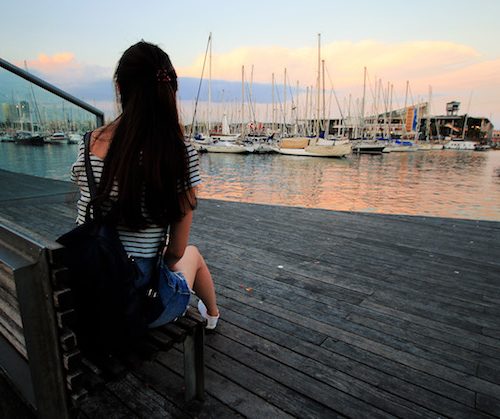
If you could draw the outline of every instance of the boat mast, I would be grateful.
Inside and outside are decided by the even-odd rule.
[[[347,115],[348,121],[348,127],[350,127],[349,131],[350,133],[349,139],[350,138],[352,138],[352,129],[351,112],[351,102],[352,98],[350,93],[349,95],[348,104],[348,117]]]
[[[244,99],[245,95],[244,84],[244,64],[242,67],[242,93],[241,112],[241,140],[245,139],[244,138]]]
[[[283,134],[285,133],[286,129],[287,109],[287,97],[286,93],[287,79],[287,72],[285,67],[284,72],[284,95],[283,114]]]
[[[365,65],[364,70],[364,75],[363,94],[361,108],[361,119],[360,123],[361,129],[361,137],[364,138],[364,127],[365,123],[364,119],[365,115],[365,105],[366,85],[367,72],[367,68]]]
[[[210,31],[209,36],[209,74],[208,95],[208,105],[207,118],[208,132],[208,136],[210,136],[211,124],[211,91],[212,69],[212,34]]]
[[[429,84],[429,93],[427,109],[427,113],[426,130],[427,141],[430,141],[431,137],[431,131],[430,133],[431,125],[431,108],[432,92],[432,88]]]
[[[326,138],[327,131],[326,126],[326,113],[325,92],[325,61],[323,60],[321,61],[322,65],[322,94],[323,118],[323,122],[324,138]]]
[[[299,82],[297,79],[296,86],[295,105],[295,120],[296,130],[295,134],[298,135],[299,129],[299,86]]]
[[[253,88],[253,76],[254,66],[252,63],[251,70],[250,82],[249,93],[249,104],[251,116],[251,120],[253,120],[255,127],[256,125],[256,108],[254,107]]]
[[[470,110],[471,101],[472,97],[472,90],[469,97],[467,112],[465,116],[464,122],[462,135],[462,139],[465,139],[465,133],[467,126],[468,119],[468,115]]]
[[[271,124],[272,130],[273,135],[275,131],[275,76],[273,72],[272,75],[272,126]]]
[[[404,104],[405,120],[403,124],[403,133],[405,137],[407,133],[406,128],[406,121],[408,118],[407,114],[408,114],[407,104],[409,88],[409,82],[407,79],[406,83],[405,100]]]
[[[391,82],[390,86],[389,101],[389,106],[388,125],[388,134],[391,139],[392,137],[391,133],[392,127],[392,105],[393,89],[393,85]]]
[[[317,139],[319,137],[320,125],[320,120],[319,122],[320,116],[320,82],[321,82],[320,78],[321,56],[321,35],[322,34],[318,33],[318,51],[317,74],[317,90],[316,123],[316,130],[315,134]]]
[[[308,135],[309,133],[309,123],[308,119],[309,115],[308,109],[309,111],[309,86],[306,86],[306,98],[304,114],[305,126],[305,135]]]

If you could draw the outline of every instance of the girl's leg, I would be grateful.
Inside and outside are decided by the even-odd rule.
[[[207,308],[207,311],[210,316],[217,316],[219,313],[216,302],[216,298],[214,284],[211,275],[205,262],[199,250],[194,246],[187,246],[187,247],[183,256],[172,268],[172,270],[182,272],[190,287],[203,302]]]

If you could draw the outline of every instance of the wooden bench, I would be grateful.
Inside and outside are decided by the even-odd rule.
[[[71,290],[67,287],[68,273],[63,263],[64,247],[0,218],[0,372],[39,418],[67,418],[75,415],[82,400],[99,385],[124,373],[138,361],[152,356],[155,352],[169,350],[175,343],[183,342],[184,352],[185,400],[203,399],[204,389],[204,371],[203,348],[205,320],[191,306],[184,317],[171,324],[152,330],[144,341],[140,343],[134,357],[126,360],[109,359],[99,365],[82,357],[76,337],[71,328],[74,317]]]

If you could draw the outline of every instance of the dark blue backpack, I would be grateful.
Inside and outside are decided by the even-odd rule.
[[[85,135],[85,166],[91,197],[91,201],[87,209],[85,222],[56,240],[65,247],[65,263],[69,271],[68,284],[72,291],[76,314],[74,329],[79,344],[86,355],[99,357],[114,354],[124,354],[132,348],[134,343],[146,334],[149,324],[159,316],[163,310],[163,305],[157,291],[158,283],[149,284],[144,288],[136,288],[134,282],[138,275],[138,269],[133,259],[128,256],[120,240],[112,215],[113,209],[104,215],[99,207],[92,204],[96,194],[96,187],[89,156],[90,148],[90,134]],[[93,218],[90,217],[90,206],[93,206]],[[154,282],[159,276],[153,274]]]

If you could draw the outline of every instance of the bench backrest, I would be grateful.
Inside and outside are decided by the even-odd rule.
[[[0,219],[0,368],[22,396],[33,408],[39,418],[70,418],[72,399],[77,397],[73,384],[75,376],[73,369],[79,354],[74,335],[67,326],[71,319],[70,296],[69,290],[63,288],[65,269],[60,268],[63,248],[56,243],[50,242],[3,219]]]

